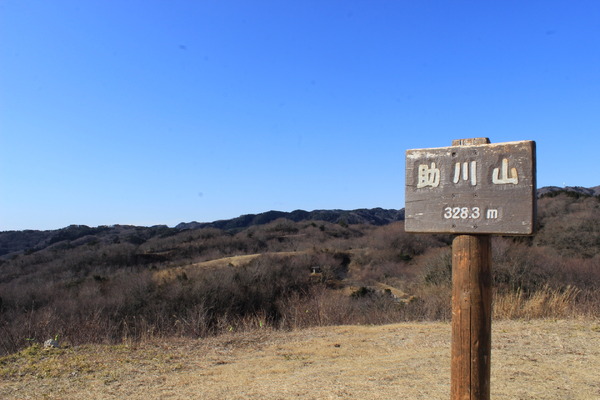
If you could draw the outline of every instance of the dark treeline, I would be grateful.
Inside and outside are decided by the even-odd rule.
[[[58,336],[63,343],[116,342],[171,336],[202,337],[228,331],[265,328],[292,329],[315,325],[384,323],[411,320],[446,320],[450,319],[451,236],[405,234],[402,221],[384,225],[337,223],[316,220],[296,222],[281,217],[266,224],[231,230],[209,227],[185,230],[160,226],[151,228],[72,226],[49,238],[38,235],[30,240],[36,247],[0,260],[0,352],[6,354],[28,345]],[[538,200],[539,231],[534,237],[512,238],[495,237],[493,241],[493,267],[497,317],[539,317],[600,316],[600,201],[593,196],[551,192]],[[12,232],[9,240],[23,240],[19,232]]]

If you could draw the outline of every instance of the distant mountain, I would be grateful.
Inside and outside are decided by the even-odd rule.
[[[373,209],[360,209],[348,211],[342,210],[320,210],[310,211],[298,210],[290,212],[273,211],[257,214],[250,214],[227,220],[223,220],[207,223],[191,222],[178,224],[175,228],[170,228],[164,225],[149,227],[122,225],[91,227],[83,225],[73,225],[61,229],[44,231],[32,230],[0,232],[0,258],[8,258],[23,253],[34,252],[47,248],[72,248],[88,244],[92,245],[96,243],[128,243],[139,245],[154,237],[165,237],[176,234],[184,230],[199,229],[210,227],[230,231],[242,230],[250,226],[266,224],[280,218],[284,218],[296,222],[308,220],[345,224],[363,224],[382,225],[404,220],[404,210],[387,210],[380,208]]]
[[[197,222],[181,223],[176,226],[176,229],[198,229],[210,227],[227,230],[242,229],[252,226],[266,224],[275,220],[282,218],[297,222],[308,220],[350,224],[370,224],[378,226],[404,220],[404,209],[398,210],[376,208],[372,209],[358,209],[349,211],[343,210],[318,210],[312,211],[296,210],[291,212],[269,211],[264,213],[243,215],[239,217],[227,220],[221,220],[209,223],[201,223]]]
[[[150,227],[145,227],[122,225],[91,227],[84,225],[71,225],[62,229],[41,231],[36,230],[8,231],[0,232],[0,258],[6,258],[23,253],[31,253],[47,248],[53,248],[60,249],[73,248],[83,245],[91,245],[99,243],[123,243],[140,244],[153,237],[158,236],[164,237],[178,233],[180,230],[162,225]]]
[[[104,243],[129,243],[138,245],[154,237],[165,237],[179,233],[183,230],[200,229],[208,227],[231,231],[242,230],[251,226],[266,224],[281,218],[287,219],[295,222],[306,221],[322,221],[340,224],[368,224],[380,226],[394,222],[404,220],[404,209],[395,210],[391,209],[375,208],[371,209],[341,210],[316,210],[312,211],[296,210],[291,212],[271,211],[258,214],[250,214],[231,219],[211,222],[193,222],[181,223],[173,228],[162,225],[150,227],[145,227],[122,225],[91,227],[83,225],[73,225],[61,229],[44,231],[32,230],[0,232],[0,257],[5,259],[22,253],[33,252],[46,248],[71,248],[87,244]],[[561,187],[551,186],[538,189],[538,197],[555,196],[564,193],[571,196],[582,197],[600,196],[600,186],[588,188],[580,187]]]
[[[243,215],[232,219],[201,223],[197,222],[180,223],[174,228],[181,229],[198,229],[210,227],[227,230],[238,229],[243,229],[250,226],[266,224],[280,218],[284,218],[297,222],[305,220],[325,221],[335,223],[383,225],[398,221],[404,221],[404,208],[397,210],[389,209],[375,208],[373,209],[360,209],[348,211],[344,210],[317,210],[308,212],[303,210],[296,210],[291,212],[269,211],[264,213]],[[552,194],[567,193],[575,194],[579,196],[600,196],[600,186],[590,188],[578,187],[562,187],[551,186],[538,189],[537,193],[538,197]]]
[[[538,197],[553,194],[557,194],[562,192],[576,194],[584,196],[600,196],[600,186],[590,187],[592,188],[578,187],[580,186],[571,187],[567,186],[563,187],[549,186],[538,189]]]

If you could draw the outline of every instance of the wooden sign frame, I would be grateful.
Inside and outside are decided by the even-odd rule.
[[[536,149],[534,140],[489,144],[487,137],[454,141],[454,146],[437,148],[406,150],[405,228],[407,232],[434,233],[523,235],[531,235],[535,232],[536,199]]]

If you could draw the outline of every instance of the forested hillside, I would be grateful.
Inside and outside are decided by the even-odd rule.
[[[318,221],[336,223],[343,225],[354,224],[367,224],[380,226],[404,220],[404,210],[387,210],[379,208],[374,209],[340,210],[318,210],[312,211],[296,210],[292,212],[270,211],[258,214],[249,214],[227,220],[223,220],[207,223],[191,222],[178,224],[174,229],[163,225],[148,227],[121,225],[90,227],[83,225],[72,225],[62,229],[46,231],[29,230],[0,232],[0,259],[7,259],[25,253],[30,254],[44,249],[50,246],[75,246],[92,242],[98,243],[127,242],[134,244],[140,244],[152,238],[174,235],[181,231],[193,229],[214,228],[226,231],[230,234],[253,226],[266,224],[279,219],[286,219],[294,222],[307,221]]]
[[[253,216],[246,225],[235,222],[230,230],[215,225],[173,228],[158,226],[149,228],[126,226],[100,227],[73,226],[49,233],[33,231],[0,233],[0,245],[4,254],[0,262],[0,353],[10,353],[31,343],[57,337],[64,343],[115,342],[165,336],[201,337],[228,331],[267,326],[286,329],[318,325],[380,323],[410,320],[446,320],[450,318],[451,236],[410,234],[404,232],[402,221],[389,222],[400,215],[387,210],[374,210],[380,221],[364,219],[357,223],[348,214],[327,220],[297,218],[293,220],[280,217],[258,225],[259,217]],[[539,232],[533,237],[508,238],[496,237],[493,241],[493,265],[496,318],[560,316],[600,316],[600,199],[588,193],[549,189],[538,200]],[[26,250],[20,250],[16,243],[27,244]],[[353,215],[368,215],[367,209]]]

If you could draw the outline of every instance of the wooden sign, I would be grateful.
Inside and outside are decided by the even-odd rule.
[[[536,207],[536,180],[535,141],[524,141],[490,144],[487,138],[454,141],[454,146],[449,147],[406,150],[405,230],[409,232],[526,235],[534,234]]]

